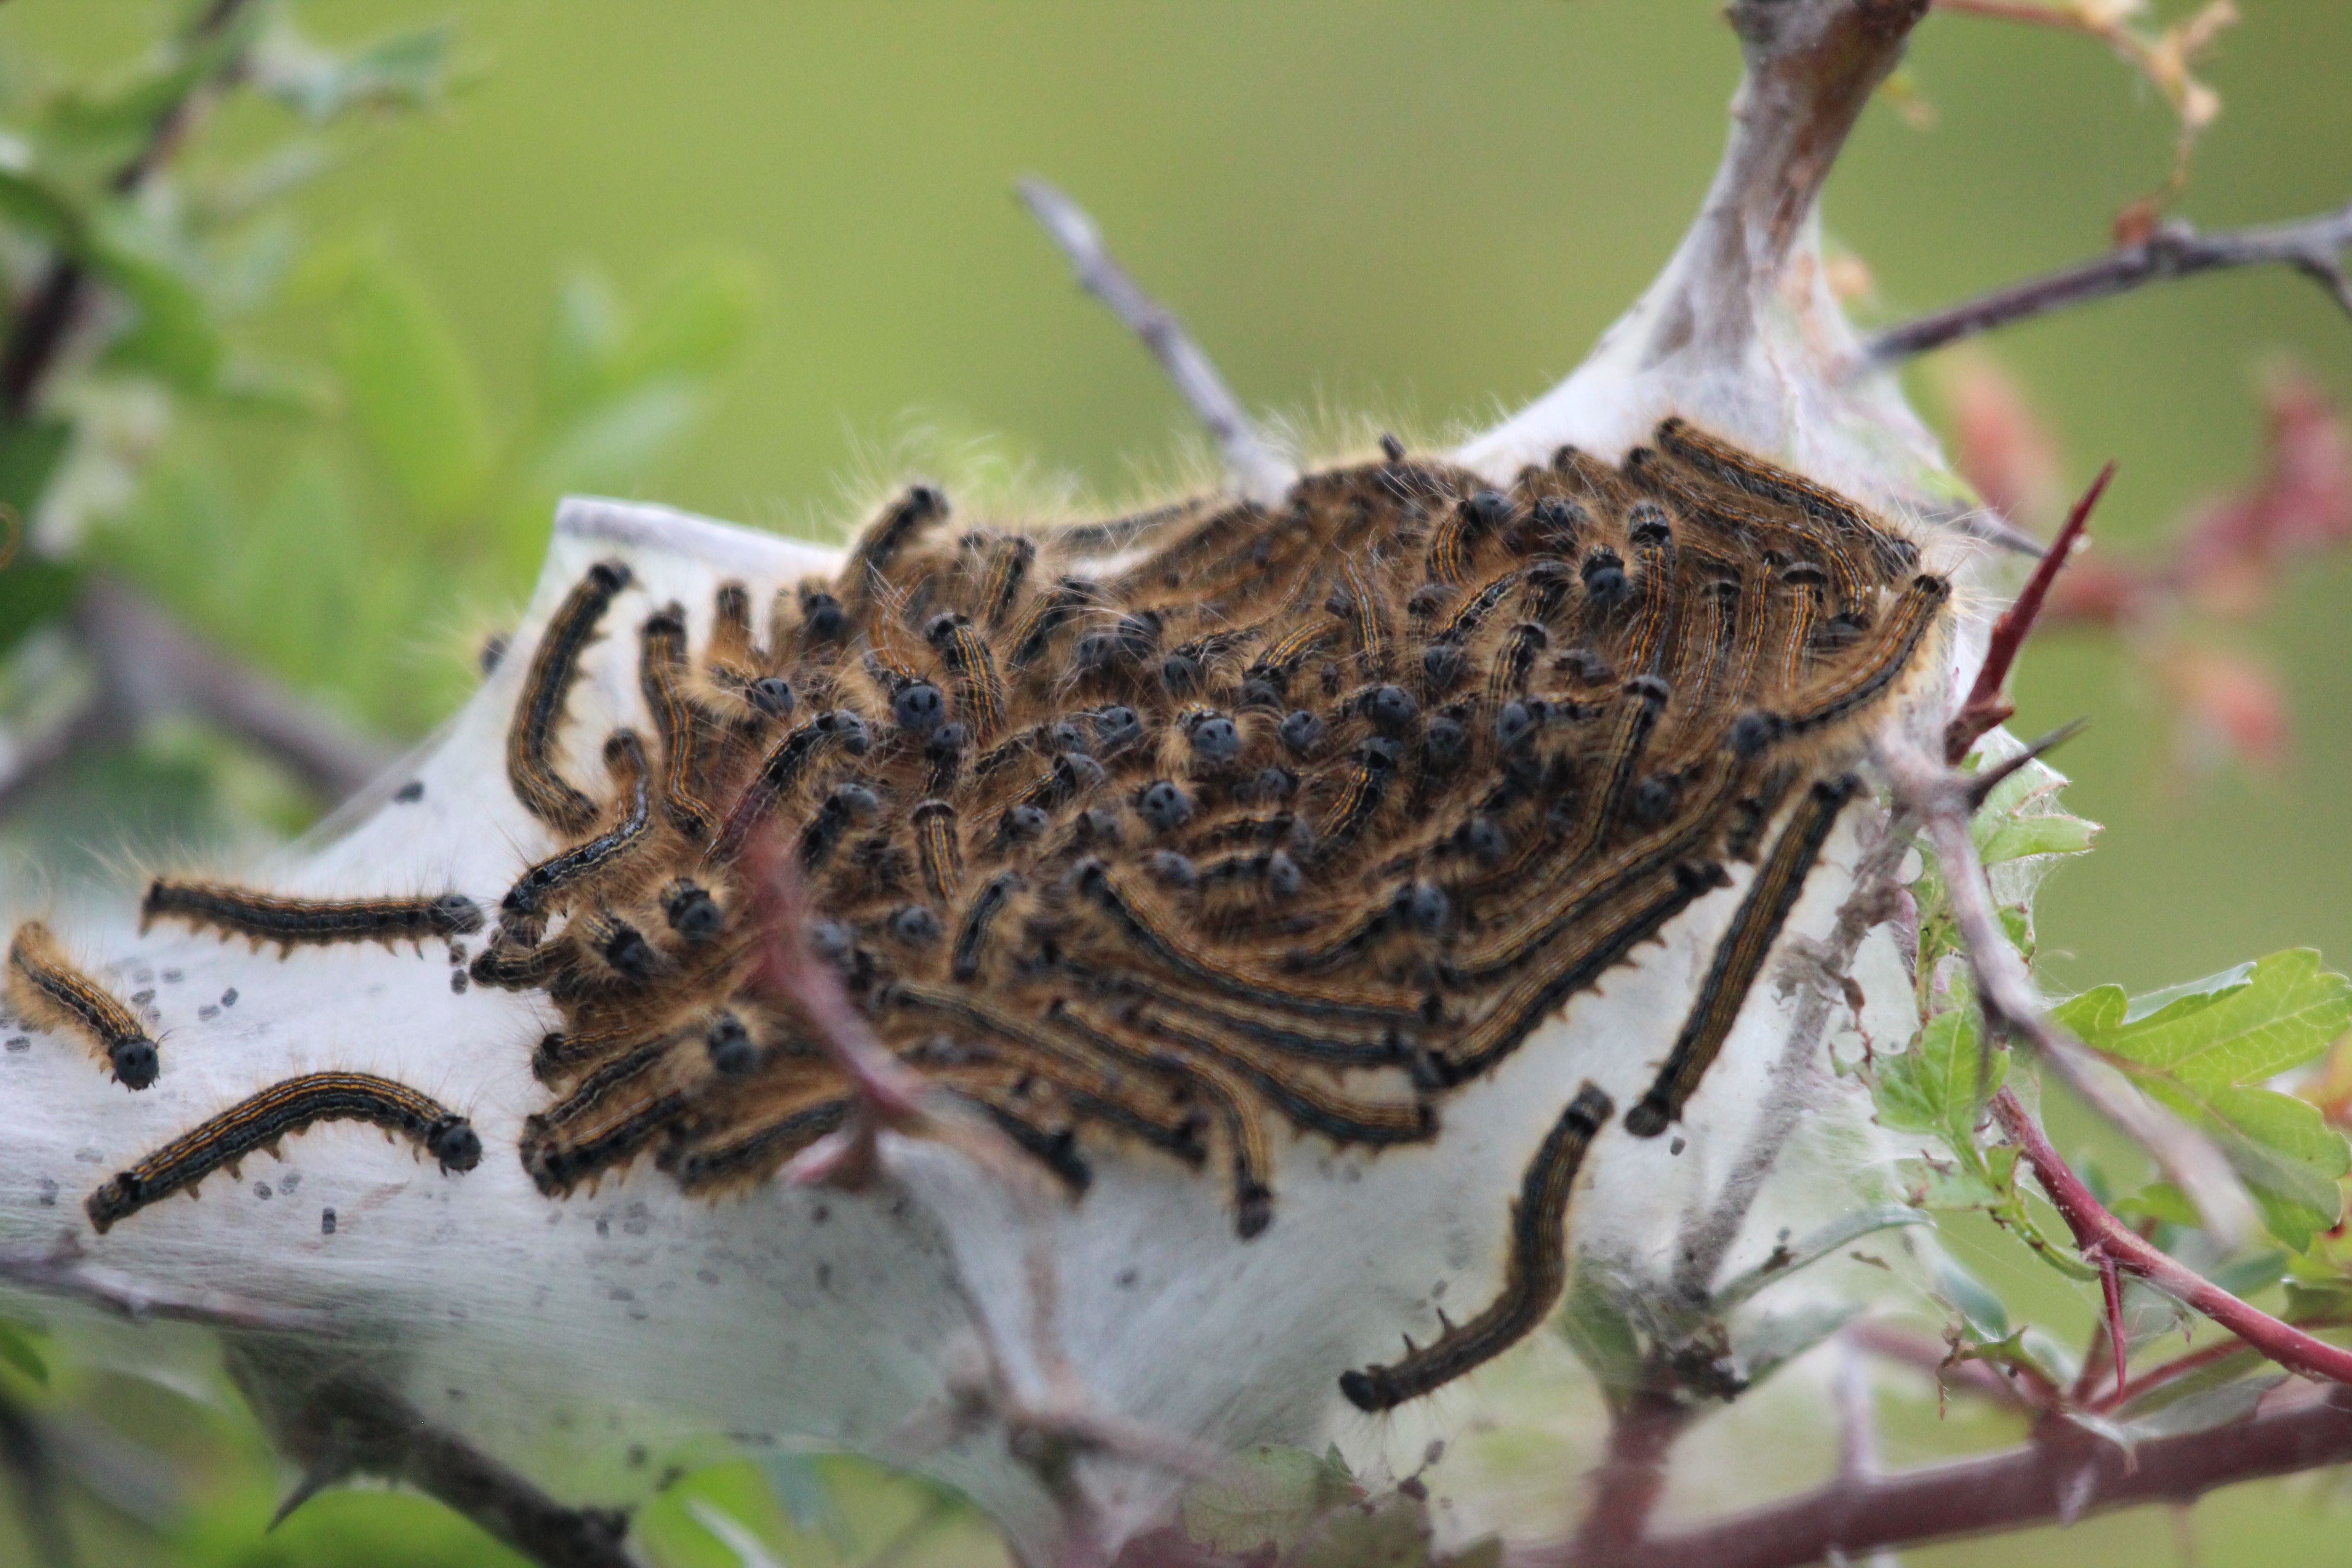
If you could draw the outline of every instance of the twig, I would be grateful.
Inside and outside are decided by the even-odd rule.
[[[1856,864],[1853,886],[1826,942],[1815,950],[1801,972],[1803,998],[1771,1077],[1771,1089],[1749,1131],[1747,1143],[1705,1215],[1685,1220],[1675,1244],[1675,1290],[1681,1304],[1702,1312],[1709,1310],[1717,1276],[1777,1159],[1817,1103],[1821,1043],[1832,1011],[1844,998],[1836,983],[1848,974],[1865,935],[1890,916],[1888,898],[1895,876],[1908,850],[1907,837],[1892,819],[1881,818],[1878,834]]]
[[[1996,289],[1980,297],[1876,333],[1867,341],[1854,368],[1859,374],[1972,336],[2041,315],[2132,291],[2143,286],[2220,269],[2273,264],[2288,265],[2320,285],[2347,313],[2352,316],[2352,286],[2340,258],[2352,244],[2352,205],[2297,221],[2203,235],[2181,220],[2166,223],[2140,243],[2124,246],[2091,262]]]
[[[1071,261],[1082,287],[1100,300],[1157,357],[1181,397],[1215,440],[1236,488],[1249,499],[1271,502],[1285,493],[1297,477],[1297,469],[1267,443],[1223,377],[1170,310],[1146,294],[1112,257],[1095,221],[1064,192],[1033,175],[1018,182],[1019,195],[1043,227]]]
[[[133,1276],[89,1263],[81,1257],[78,1244],[71,1240],[47,1252],[0,1251],[0,1282],[30,1290],[67,1297],[105,1309],[136,1321],[156,1319],[185,1321],[226,1329],[268,1330],[331,1337],[341,1330],[328,1314],[279,1306],[215,1290],[185,1294],[150,1286]]]
[[[1849,1481],[1867,1481],[1881,1473],[1874,1395],[1862,1346],[1853,1340],[1840,1336],[1834,1389],[1839,1415],[1840,1478]]]
[[[1957,766],[1981,736],[2014,715],[2015,709],[2003,693],[2017,656],[2038,619],[2051,585],[2083,540],[2088,519],[2116,472],[2116,465],[2111,459],[2075,504],[2052,544],[2012,604],[2000,616],[1991,631],[1985,659],[1967,698],[1946,731],[1946,762]]]
[[[1690,239],[1704,249],[1704,262],[1688,275],[1683,301],[1659,321],[1658,342],[1684,336],[1708,345],[1708,358],[1734,363],[1761,321],[1759,301],[1778,286],[1788,257],[1852,128],[1875,89],[1898,63],[1909,33],[1926,13],[1929,0],[1739,0],[1728,12],[1744,47],[1748,71],[1733,108],[1733,137]]]
[[[229,1345],[228,1366],[280,1449],[305,1466],[305,1474],[278,1512],[280,1520],[321,1489],[360,1473],[407,1483],[450,1507],[543,1568],[636,1568],[622,1544],[629,1526],[622,1511],[565,1507],[527,1479],[431,1423],[393,1387],[353,1361],[280,1338],[236,1340]]]
[[[90,278],[79,257],[61,253],[52,258],[42,278],[14,314],[5,349],[0,347],[0,419],[19,424],[32,416],[40,391],[80,315]],[[242,53],[226,59],[209,76],[159,112],[140,149],[109,178],[108,188],[120,197],[136,195],[184,143],[220,92],[244,71]],[[186,50],[216,37],[235,21],[250,0],[215,0],[194,21],[179,46]]]
[[[2063,1161],[2011,1089],[2003,1089],[1993,1097],[1992,1109],[1998,1121],[2034,1170],[2041,1185],[2067,1223],[2084,1256],[2137,1277],[2216,1322],[2278,1364],[2309,1376],[2352,1385],[2352,1352],[2331,1345],[2256,1309],[2154,1247],[2109,1212]]]
[[[951,1146],[1007,1189],[1021,1217],[1027,1300],[1027,1350],[1045,1387],[1036,1397],[1022,1392],[992,1331],[992,1316],[959,1274],[950,1283],[963,1297],[978,1338],[978,1365],[949,1379],[949,1400],[898,1434],[900,1444],[920,1451],[942,1446],[990,1421],[1001,1424],[1009,1450],[1034,1474],[1062,1514],[1061,1562],[1067,1568],[1097,1568],[1109,1558],[1098,1510],[1076,1477],[1076,1459],[1098,1453],[1192,1478],[1206,1474],[1217,1455],[1144,1423],[1101,1411],[1063,1350],[1057,1334],[1058,1272],[1045,1212],[1050,1189],[1034,1164],[999,1130],[969,1114],[960,1101],[893,1056],[850,999],[837,974],[811,947],[807,934],[814,917],[805,887],[789,860],[758,839],[745,855],[759,944],[752,984],[772,997],[788,1000],[813,1026],[821,1047],[851,1084],[856,1101],[847,1125],[806,1150],[784,1170],[786,1183],[864,1188],[886,1174],[878,1134],[886,1131]]]
[[[253,745],[291,770],[324,797],[340,800],[357,791],[397,760],[395,750],[301,698],[270,677],[215,651],[131,586],[101,575],[86,582],[73,611],[79,639],[99,664],[113,721],[127,729],[167,712],[193,712]]]
[[[1944,1345],[1928,1337],[1882,1321],[1864,1319],[1848,1325],[1843,1333],[1847,1342],[1877,1357],[1930,1374],[1943,1390],[1981,1397],[2021,1414],[2036,1416],[2050,1408],[2040,1385],[2021,1386],[2000,1367],[1980,1360],[1954,1361]]]
[[[2184,1504],[2225,1485],[2352,1461],[2352,1395],[2333,1390],[2265,1410],[2230,1430],[2225,1442],[2206,1432],[2143,1441],[2128,1455],[2106,1443],[2088,1447],[2069,1464],[2055,1464],[2050,1443],[2035,1440],[1999,1453],[1865,1479],[1838,1479],[1807,1493],[1629,1548],[1608,1561],[1607,1568],[1802,1568],[1840,1551],[1849,1554],[2073,1519],[2083,1513],[2159,1501]],[[1522,1549],[1506,1556],[1510,1568],[1601,1568],[1579,1560],[1563,1545]]]
[[[1990,1041],[2010,1035],[2029,1040],[2069,1088],[2143,1145],[2197,1206],[2206,1226],[2228,1246],[2255,1232],[2258,1223],[2251,1200],[2221,1152],[2206,1138],[2147,1099],[2086,1047],[2050,1022],[2042,1009],[2022,960],[2002,931],[1969,829],[1970,782],[1899,735],[1881,735],[1875,746],[1899,799],[1920,822],[1936,853],[1953,918],[1968,952]]]
[[[1695,1418],[1698,1409],[1675,1398],[1669,1386],[1671,1373],[1656,1363],[1645,1386],[1633,1394],[1612,1420],[1606,1455],[1591,1476],[1592,1502],[1565,1554],[1568,1563],[1596,1565],[1612,1563],[1641,1542],[1665,1485],[1667,1459],[1673,1447]]]

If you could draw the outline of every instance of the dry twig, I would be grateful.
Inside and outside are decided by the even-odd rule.
[[[1065,193],[1034,175],[1019,182],[1019,194],[1044,229],[1071,261],[1080,285],[1097,298],[1154,353],[1181,397],[1217,444],[1234,485],[1247,498],[1267,502],[1281,497],[1297,477],[1297,469],[1265,439],[1221,374],[1171,312],[1147,294],[1111,256],[1096,222]]]
[[[2343,253],[2352,246],[2352,205],[2298,221],[2206,234],[2180,221],[2161,224],[2148,237],[2087,263],[2008,286],[1872,335],[1855,362],[1856,372],[1874,370],[1994,329],[2132,291],[2150,284],[2224,269],[2263,265],[2288,265],[2317,283],[2351,316],[2352,286],[2342,263]]]

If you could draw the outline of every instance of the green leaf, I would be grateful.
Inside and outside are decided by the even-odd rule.
[[[1287,1552],[1324,1514],[1360,1497],[1360,1489],[1335,1452],[1321,1456],[1298,1448],[1264,1444],[1233,1458],[1188,1492],[1181,1511],[1181,1529],[1192,1541],[1213,1550],[1239,1554],[1253,1552],[1270,1542],[1280,1552]]]
[[[1618,1306],[1594,1268],[1583,1268],[1575,1274],[1565,1305],[1557,1321],[1559,1331],[1613,1407],[1640,1385],[1643,1373],[1643,1356],[1633,1321]]]
[[[2288,1322],[2304,1327],[2352,1325],[2352,1280],[2337,1279],[2314,1282],[2290,1279],[2285,1285],[2285,1304],[2281,1315]]]
[[[570,268],[558,285],[551,321],[543,351],[541,373],[541,402],[550,420],[567,421],[602,398],[609,388],[611,365],[625,331],[625,310],[607,275],[601,268],[583,264]]]
[[[0,168],[0,217],[28,230],[46,242],[73,251],[79,251],[88,222],[75,199],[49,182],[26,172]]]
[[[182,269],[187,259],[126,212],[119,210],[105,215],[86,236],[85,258],[93,273],[120,292],[135,308],[136,319],[108,348],[105,358],[110,364],[149,372],[183,393],[200,394],[213,386],[227,352],[209,303]]]
[[[777,1500],[782,1504],[795,1529],[806,1534],[822,1534],[845,1559],[856,1553],[856,1539],[824,1471],[810,1455],[784,1452],[766,1456],[759,1463]]]
[[[426,109],[439,102],[446,90],[456,30],[446,23],[393,36],[342,54],[311,44],[289,26],[280,24],[254,53],[253,76],[257,88],[312,121],[322,124],[357,106]]]
[[[1880,1058],[1876,1092],[1877,1120],[1892,1131],[1934,1135],[1957,1153],[1973,1151],[1985,1101],[2002,1086],[2010,1062],[2007,1051],[1990,1052],[1990,1077],[1982,1078],[1986,1058],[1972,1006],[1960,1005],[1930,1019],[1909,1051]]]
[[[5,655],[32,631],[69,609],[79,590],[82,574],[72,566],[20,552],[16,560],[0,574],[0,655]]]
[[[2203,981],[2131,1002],[2119,986],[2099,986],[2055,1008],[2053,1017],[2114,1062],[2150,1094],[2216,1137],[2249,1187],[2273,1235],[2297,1252],[2307,1248],[2315,1233],[2333,1226],[2341,1214],[2340,1180],[2352,1167],[2352,1150],[2314,1106],[2261,1085],[2316,1058],[2352,1024],[2352,981],[2325,971],[2315,951],[2293,949]]]
[[[2009,1339],[2011,1331],[2006,1308],[1999,1296],[1955,1260],[1938,1248],[1933,1258],[1936,1293],[1961,1317],[1967,1326],[1980,1342],[1996,1342]]]
[[[2087,851],[2097,829],[2095,825],[2069,814],[2021,816],[2000,822],[1980,837],[1978,846],[1980,859],[1989,867],[2032,856],[2077,854]]]
[[[446,525],[479,489],[495,458],[483,395],[448,323],[419,281],[388,259],[378,256],[356,265],[346,289],[335,331],[336,362],[348,385],[352,411],[375,457],[404,496],[427,523]]]
[[[1423,1500],[1402,1493],[1392,1493],[1374,1503],[1329,1510],[1297,1551],[1283,1558],[1285,1568],[1426,1568],[1431,1562],[1431,1527]]]
[[[46,1385],[48,1380],[48,1370],[45,1360],[17,1325],[0,1319],[0,1360],[37,1384]]]
[[[28,524],[37,513],[57,469],[71,442],[74,428],[68,420],[49,419],[26,425],[0,424],[0,502],[16,509],[21,521]],[[20,554],[18,566],[26,564]]]
[[[642,481],[655,459],[689,428],[702,410],[705,400],[698,389],[677,379],[646,384],[607,403],[556,433],[530,463],[530,478],[536,488],[548,494],[583,491],[625,494]]]
[[[760,268],[745,256],[723,254],[703,258],[680,268],[655,291],[614,355],[610,384],[616,390],[661,377],[715,375],[734,364],[746,346],[758,315],[763,290]]]

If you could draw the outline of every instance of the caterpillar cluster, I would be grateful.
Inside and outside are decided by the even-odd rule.
[[[1437,1140],[1446,1100],[1727,878],[1727,861],[1760,861],[1670,1058],[1626,1124],[1646,1137],[1673,1122],[1717,1055],[1855,783],[1843,769],[1942,630],[1949,592],[1906,538],[1848,501],[1673,419],[1614,467],[1570,447],[1503,489],[1385,441],[1380,461],[1307,475],[1276,505],[1213,500],[1054,533],[956,528],[940,492],[917,486],[866,529],[836,579],[794,584],[763,605],[732,583],[708,606],[649,605],[625,634],[648,721],[601,738],[601,777],[567,777],[562,743],[571,688],[634,584],[625,564],[600,563],[568,594],[532,650],[505,752],[509,788],[562,847],[519,874],[470,972],[477,984],[543,993],[562,1019],[530,1059],[549,1102],[527,1120],[520,1154],[540,1188],[559,1196],[646,1160],[691,1194],[751,1186],[846,1119],[852,1095],[795,1000],[761,984],[761,880],[789,861],[815,914],[807,939],[889,1049],[983,1111],[1076,1192],[1087,1187],[1092,1150],[1119,1141],[1215,1173],[1244,1238],[1275,1221],[1280,1184],[1272,1129],[1369,1148]],[[1577,1165],[1613,1110],[1589,1085],[1536,1156],[1519,1199],[1503,1300],[1436,1344],[1342,1382],[1357,1404],[1383,1408],[1457,1374],[1524,1334],[1560,1290],[1560,1223]],[[235,899],[210,888],[156,909],[233,929]],[[278,942],[334,939],[275,908],[247,934]],[[420,931],[464,913],[431,900],[394,906]],[[409,926],[351,917],[350,938],[408,937]]]

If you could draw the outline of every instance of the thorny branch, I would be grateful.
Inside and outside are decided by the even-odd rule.
[[[1948,726],[1945,738],[1946,762],[1956,766],[1985,733],[2014,716],[2015,709],[2004,694],[2008,678],[2025,639],[2038,619],[2051,585],[2084,537],[2087,521],[2116,469],[2111,460],[2073,508],[2058,535],[2015,600],[1996,621],[1990,638],[1985,660],[1959,710]]]
[[[2091,262],[1992,290],[1983,296],[1874,334],[1855,362],[1855,372],[1868,372],[2000,327],[2132,291],[2147,285],[2225,269],[2262,265],[2287,265],[2314,280],[2352,316],[2352,280],[2345,271],[2341,256],[2352,244],[2352,204],[2343,208],[2294,222],[2205,234],[2183,221],[2165,223],[2139,243],[2125,245]]]
[[[2069,1522],[2093,1512],[2154,1502],[2187,1504],[2223,1486],[2352,1461],[2352,1393],[2305,1388],[2228,1430],[2226,1442],[2207,1432],[2143,1441],[2130,1453],[2087,1435],[2028,1442],[2001,1452],[1879,1477],[1835,1479],[1814,1490],[1680,1533],[1648,1540],[1601,1562],[1579,1559],[1559,1545],[1525,1549],[1506,1557],[1510,1568],[1798,1568],[1845,1554],[2052,1522]]]
[[[357,1474],[407,1483],[448,1506],[544,1568],[636,1568],[622,1544],[629,1530],[625,1512],[563,1506],[519,1474],[432,1424],[394,1389],[347,1355],[315,1351],[298,1342],[275,1337],[234,1342],[228,1365],[280,1449],[304,1467],[304,1476],[278,1510],[281,1520],[322,1489]]]
[[[1244,496],[1265,502],[1278,499],[1297,478],[1297,469],[1268,443],[1218,371],[1168,309],[1146,294],[1110,254],[1096,221],[1066,195],[1040,178],[1029,177],[1019,182],[1019,195],[1043,227],[1071,261],[1080,285],[1097,298],[1155,354],[1182,398],[1219,447],[1233,482]]]
[[[2084,1258],[2101,1260],[2142,1279],[2176,1300],[2207,1316],[2279,1364],[2306,1375],[2352,1386],[2352,1352],[2323,1342],[2251,1306],[2158,1249],[2106,1210],[2058,1153],[2011,1090],[2005,1089],[1994,1095],[1991,1109],[2005,1132],[2017,1143],[2053,1204],[2066,1220]]]

